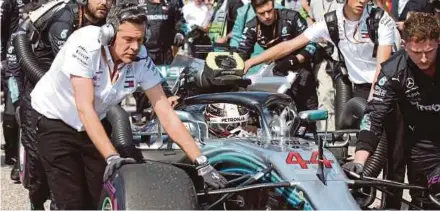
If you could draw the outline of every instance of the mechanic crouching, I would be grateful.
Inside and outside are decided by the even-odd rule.
[[[238,47],[238,52],[244,59],[248,59],[253,52],[255,43],[258,43],[263,49],[267,49],[286,40],[293,39],[307,29],[307,24],[306,20],[302,18],[298,12],[287,9],[280,9],[274,8],[274,0],[252,0],[251,4],[256,13],[256,17],[246,23],[241,40]],[[316,81],[311,69],[310,61],[315,52],[316,48],[315,43],[310,43],[304,48],[299,50],[276,61],[276,67],[274,70],[274,75],[283,76],[287,76],[288,71],[298,72],[297,78],[292,86],[289,94],[296,104],[298,111],[317,109],[318,106],[316,88]]]
[[[405,124],[405,146],[408,153],[407,159],[408,169],[408,183],[431,188],[434,194],[439,194],[440,144],[439,138],[440,134],[440,52],[439,48],[440,40],[440,24],[434,15],[426,13],[414,13],[404,22],[403,37],[405,44],[404,49],[397,52],[389,59],[381,64],[381,70],[378,76],[378,81],[375,85],[373,95],[367,106],[361,125],[354,161],[344,165],[344,168],[359,174],[363,172],[364,165],[367,159],[376,149],[383,131],[385,119],[389,117],[396,102],[400,107]],[[412,202],[426,209],[438,209],[419,191],[410,190]]]
[[[100,27],[94,26],[87,26],[75,31],[68,39],[56,57],[49,70],[36,85],[31,94],[32,102],[34,128],[36,132],[37,146],[45,170],[49,179],[49,184],[58,206],[62,209],[96,209],[104,182],[111,178],[113,173],[122,165],[137,162],[131,158],[121,158],[111,143],[104,123],[107,110],[112,106],[117,105],[128,95],[132,94],[139,85],[150,100],[155,112],[167,133],[184,151],[190,160],[194,162],[199,175],[203,177],[206,184],[215,188],[224,187],[226,181],[208,162],[207,158],[202,155],[194,140],[176,114],[167,99],[160,84],[162,78],[143,45],[145,37],[147,18],[143,9],[132,3],[119,2],[111,7],[105,26]]]

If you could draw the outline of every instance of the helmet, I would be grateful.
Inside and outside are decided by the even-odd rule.
[[[218,104],[208,104],[205,108],[204,114],[205,120],[208,123],[209,131],[217,137],[228,137],[233,134],[233,130],[237,129],[237,128],[246,126],[249,118],[249,111],[245,108],[241,106],[232,104],[220,103]]]

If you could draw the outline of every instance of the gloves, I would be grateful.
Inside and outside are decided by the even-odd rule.
[[[103,180],[105,183],[108,179],[112,178],[111,177],[117,169],[119,169],[122,165],[127,164],[133,164],[137,162],[132,158],[121,158],[119,154],[112,154],[106,158],[107,165],[104,174]]]
[[[343,165],[343,167],[344,169],[355,173],[360,175],[361,173],[362,175],[364,165],[360,163],[353,162],[349,162]]]
[[[180,33],[176,33],[176,34],[174,38],[174,45],[177,46],[182,46],[184,43],[184,35],[183,35]]]
[[[215,169],[208,163],[206,157],[204,156],[199,156],[204,159],[204,163],[200,163],[196,160],[197,165],[196,169],[198,173],[198,175],[202,177],[204,181],[207,185],[216,189],[220,188],[224,188],[227,183],[227,180]]]

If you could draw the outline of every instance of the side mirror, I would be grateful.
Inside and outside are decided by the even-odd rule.
[[[298,114],[301,120],[304,120],[310,122],[314,122],[322,120],[327,120],[328,118],[328,111],[323,109],[319,109],[321,110],[310,110],[299,112],[299,114]]]

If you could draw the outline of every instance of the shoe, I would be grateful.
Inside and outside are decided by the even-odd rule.
[[[20,177],[19,170],[18,162],[17,162],[12,169],[11,172],[10,176],[11,180],[19,182],[17,181],[20,181]]]

